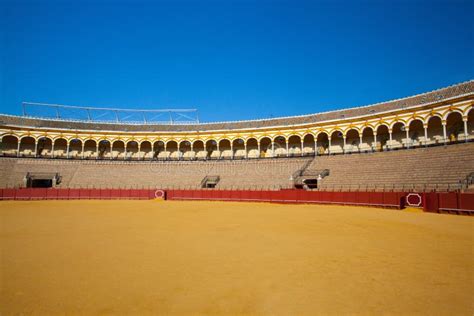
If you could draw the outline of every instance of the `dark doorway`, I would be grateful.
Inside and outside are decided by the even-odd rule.
[[[31,187],[34,188],[51,188],[53,184],[53,183],[52,179],[32,179],[31,182]]]

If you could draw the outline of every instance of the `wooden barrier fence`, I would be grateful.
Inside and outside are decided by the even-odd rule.
[[[151,199],[163,196],[163,198],[171,200],[208,200],[262,202],[289,203],[310,203],[371,206],[402,209],[406,206],[417,206],[428,212],[441,212],[461,214],[474,214],[474,194],[464,193],[444,193],[434,192],[430,193],[382,192],[331,192],[296,190],[292,189],[275,191],[241,190],[171,190],[149,189],[64,189],[42,188],[23,188],[19,189],[0,189],[0,200],[46,200],[99,199]],[[413,205],[416,201],[420,201],[418,205]]]

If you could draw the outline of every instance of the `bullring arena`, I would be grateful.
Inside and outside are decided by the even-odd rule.
[[[414,96],[367,106],[301,116],[237,122],[169,124],[100,121],[93,118],[78,120],[44,117],[0,115],[1,154],[0,193],[2,267],[0,314],[22,314],[301,315],[326,314],[409,314],[472,315],[474,311],[472,300],[474,271],[473,258],[474,171],[474,80],[459,84]]]

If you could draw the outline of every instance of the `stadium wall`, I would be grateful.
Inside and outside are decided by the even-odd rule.
[[[474,215],[474,194],[466,193],[441,193],[433,192],[429,193],[397,192],[330,192],[295,190],[266,191],[244,190],[171,190],[149,189],[62,189],[24,188],[22,189],[0,189],[0,200],[75,200],[98,199],[102,200],[117,199],[124,199],[147,200],[157,198],[162,198],[170,200],[196,200],[219,201],[260,202],[285,203],[308,203],[367,206],[402,209],[408,206],[421,208],[427,212],[463,214]]]

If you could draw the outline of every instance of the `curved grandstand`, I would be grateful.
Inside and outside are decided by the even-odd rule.
[[[21,116],[0,115],[0,126],[3,187],[28,185],[28,178],[40,173],[56,175],[53,185],[67,187],[115,187],[119,186],[152,187],[281,188],[297,187],[333,189],[402,189],[415,188],[448,190],[461,188],[469,183],[469,176],[474,170],[473,154],[474,126],[474,80],[414,96],[372,105],[301,116],[259,120],[212,123],[170,124],[134,124],[37,118]],[[398,149],[416,149],[403,152]]]

